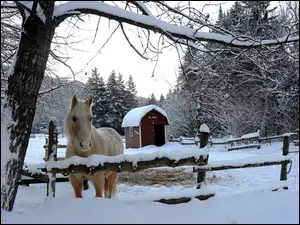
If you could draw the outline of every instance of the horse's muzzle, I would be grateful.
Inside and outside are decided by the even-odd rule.
[[[83,143],[81,140],[80,145],[83,149],[84,148]],[[89,139],[89,147],[91,147],[91,141]]]

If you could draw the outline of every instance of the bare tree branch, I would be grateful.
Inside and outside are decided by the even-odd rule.
[[[234,47],[247,48],[261,47],[263,45],[277,45],[281,43],[287,43],[297,41],[299,41],[299,36],[287,37],[282,37],[277,40],[258,40],[251,38],[252,40],[244,41],[246,40],[238,40],[238,37],[233,36],[214,33],[200,32],[195,32],[195,29],[183,27],[179,27],[174,25],[169,24],[165,22],[152,17],[142,15],[134,14],[123,9],[119,8],[100,2],[76,2],[76,6],[72,2],[64,3],[60,5],[55,7],[54,15],[57,21],[57,25],[66,18],[71,15],[66,14],[69,10],[64,10],[69,8],[73,10],[79,11],[82,13],[88,13],[97,15],[112,19],[122,23],[123,22],[138,26],[142,28],[148,29],[156,32],[163,33],[167,32],[174,37],[181,38],[194,41],[208,41],[222,44]]]
[[[150,58],[148,58],[141,53],[130,41],[124,30],[124,28],[121,22],[120,25],[120,26],[123,33],[128,43],[135,51],[135,52],[139,54],[141,58],[142,56],[142,58],[147,60]]]

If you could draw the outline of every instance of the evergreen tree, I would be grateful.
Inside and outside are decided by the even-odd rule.
[[[148,99],[147,104],[150,105],[151,104],[158,105],[158,102],[153,92]]]
[[[167,95],[166,96],[166,100],[169,100],[172,96],[172,91],[173,90],[169,89]]]
[[[127,101],[127,93],[124,82],[123,77],[124,76],[120,73],[119,73],[117,81],[117,89],[118,93],[117,94],[119,100],[122,105],[122,120],[128,111],[129,111],[128,108],[126,101]]]
[[[129,78],[126,83],[126,100],[125,104],[127,108],[128,111],[132,109],[137,107],[138,105],[138,100],[137,95],[136,86],[133,79],[132,75],[130,75]]]
[[[163,94],[161,94],[160,97],[158,105],[159,105],[161,108],[165,100],[165,98]]]
[[[115,71],[112,71],[109,77],[107,82],[107,86],[109,94],[107,112],[105,116],[105,119],[108,125],[116,130],[121,134],[123,134],[123,132],[121,126],[123,118],[124,110],[123,104],[124,102],[123,98],[120,97],[120,89],[121,91],[120,85],[120,81],[117,81]]]
[[[88,88],[93,96],[93,104],[92,108],[93,118],[92,122],[93,124],[96,128],[101,127],[106,125],[105,122],[105,115],[107,111],[108,97],[108,93],[103,79],[98,72],[97,68],[95,66],[92,71],[92,74],[87,83]]]

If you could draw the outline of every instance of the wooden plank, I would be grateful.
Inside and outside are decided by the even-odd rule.
[[[135,172],[140,171],[146,169],[157,167],[166,167],[164,166],[172,167],[176,167],[190,165],[206,165],[208,158],[206,154],[205,157],[201,154],[199,157],[191,157],[185,158],[178,160],[170,159],[166,157],[156,158],[152,160],[144,161],[139,161],[136,166],[132,166],[132,162],[128,161],[114,162],[106,162],[102,164],[104,165],[92,166],[88,167],[88,166],[80,164],[75,166],[76,165],[71,165],[67,168],[59,169],[61,168],[52,168],[52,172],[57,173],[61,173],[65,175],[71,173],[84,173],[92,175],[96,172],[101,171],[114,171],[119,172],[126,171]]]
[[[238,138],[231,140],[227,140],[227,143],[230,144],[236,142],[252,141],[258,141],[259,139],[259,137],[251,137],[249,138]]]
[[[67,145],[59,144],[57,144],[57,148],[67,148]],[[44,145],[43,148],[48,149],[48,145]]]
[[[238,146],[234,147],[230,147],[229,146],[228,151],[238,150],[240,149],[255,148],[260,149],[261,145],[259,144],[250,144],[252,145]]]
[[[195,142],[191,142],[193,143],[189,142],[181,142],[181,145],[197,145],[197,143]]]
[[[237,165],[226,165],[213,167],[213,166],[208,168],[194,167],[193,168],[193,172],[213,171],[221,170],[232,169],[248,168],[253,167],[271,166],[274,165],[280,165],[284,163],[288,164],[289,163],[292,161],[289,159],[285,159],[287,160],[273,161],[266,162],[260,163],[252,163],[241,165],[235,166]]]
[[[228,142],[224,142],[226,141],[222,142],[212,142],[212,145],[223,145],[228,144]]]
[[[271,140],[272,139],[283,138],[283,135],[279,135],[275,136],[265,137],[259,138],[259,141]]]

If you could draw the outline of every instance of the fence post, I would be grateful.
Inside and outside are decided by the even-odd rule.
[[[199,131],[199,135],[200,145],[199,143],[200,148],[204,148],[208,143],[209,137],[209,129],[207,125],[206,124],[202,124],[200,127]],[[201,185],[201,183],[205,181],[205,178],[206,172],[198,172],[197,175],[197,182],[198,184],[197,189],[200,189]]]
[[[283,139],[283,154],[284,156],[288,155],[289,151],[289,136],[284,136]],[[287,180],[287,163],[282,163],[281,168],[280,180]],[[287,188],[288,187],[284,188],[287,189]]]
[[[58,141],[57,124],[56,118],[51,118],[50,121],[49,126],[49,130],[48,149],[48,154],[47,158],[46,165],[50,165],[56,161],[57,161],[57,145]],[[56,173],[53,173],[49,171],[47,171],[48,176],[47,191],[47,195],[48,197],[50,193],[54,198],[55,196],[55,191],[56,177]]]

